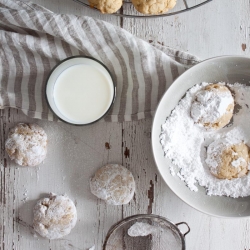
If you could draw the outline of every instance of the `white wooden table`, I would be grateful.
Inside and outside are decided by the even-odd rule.
[[[55,123],[30,119],[16,110],[7,110],[0,111],[0,129],[1,133],[0,142],[1,147],[0,154],[0,249],[5,250],[17,249],[24,250],[85,250],[94,245],[100,250],[108,229],[115,223],[125,217],[140,213],[152,213],[164,216],[175,222],[185,221],[190,225],[191,231],[186,238],[187,250],[250,250],[250,219],[221,219],[208,216],[197,211],[187,205],[174,195],[163,181],[158,173],[152,156],[150,135],[151,131],[151,120],[145,120],[137,122],[111,123],[99,123],[85,127],[75,127],[62,123]],[[245,55],[249,54],[250,41],[250,0],[216,0],[205,6],[184,14],[160,19],[145,20],[127,19],[102,15],[91,10],[83,8],[70,0],[32,0],[58,13],[67,13],[92,16],[122,27],[146,41],[153,40],[175,48],[193,53],[202,59],[215,56],[229,54]],[[65,193],[76,202],[78,213],[78,222],[72,233],[63,239],[51,241],[33,236],[31,232],[32,216],[32,210],[36,200],[51,191],[60,194]],[[48,156],[44,163],[38,168],[19,168],[7,158],[4,148],[4,143],[9,129],[19,122],[36,122],[46,130],[50,142]],[[125,206],[106,206],[105,203],[95,198],[90,192],[88,180],[95,170],[107,163],[121,163],[133,172],[135,177],[138,191],[131,203]],[[124,11],[132,14],[133,8],[125,7]]]

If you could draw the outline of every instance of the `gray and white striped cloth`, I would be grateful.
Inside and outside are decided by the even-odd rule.
[[[137,120],[152,116],[162,95],[175,79],[189,67],[198,62],[197,58],[188,54],[174,50],[158,44],[153,46],[120,28],[103,21],[97,20],[90,17],[81,17],[73,15],[57,14],[30,2],[0,0],[0,108],[10,107],[20,109],[26,114],[31,117],[50,120],[57,120],[48,107],[45,97],[45,83],[50,70],[61,60],[74,55],[82,55],[91,56],[103,62],[109,69],[113,75],[117,86],[117,96],[114,105],[104,120],[109,121],[126,121]]]

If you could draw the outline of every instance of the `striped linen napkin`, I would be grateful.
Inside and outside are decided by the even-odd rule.
[[[122,29],[106,22],[87,17],[81,17],[73,15],[56,14],[38,5],[32,3],[13,0],[0,0],[0,108],[10,107],[20,109],[30,117],[51,120],[57,120],[48,107],[45,97],[45,87],[46,79],[51,69],[61,60],[71,56],[78,55],[92,56],[101,61],[109,68],[117,85],[117,95],[115,103],[109,113],[103,120],[107,121],[127,121],[143,119],[152,116],[162,95],[175,79],[189,67],[197,63],[199,59],[186,53],[174,50],[159,44],[150,44],[136,37]]]

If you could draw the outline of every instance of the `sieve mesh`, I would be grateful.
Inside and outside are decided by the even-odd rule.
[[[184,238],[177,227],[177,226],[162,217],[151,215],[139,215],[137,216],[129,217],[122,221],[111,229],[106,238],[104,245],[104,250],[174,250],[185,250],[185,245]],[[150,224],[155,229],[153,233],[147,236],[142,236],[132,237],[128,235],[128,229],[138,221],[139,222]]]

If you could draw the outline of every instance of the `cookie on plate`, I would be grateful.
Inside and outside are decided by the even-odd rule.
[[[153,15],[154,14],[161,14],[165,13],[171,9],[176,5],[176,1],[178,0],[132,0],[132,3],[138,12],[145,14]]]
[[[206,128],[217,130],[227,125],[230,121],[233,115],[234,105],[234,99],[229,89],[225,85],[219,84],[212,84],[208,85],[197,93],[191,107],[191,117],[193,118],[194,122]]]
[[[235,143],[225,139],[217,139],[212,143],[208,146],[206,162],[209,168],[211,173],[215,176],[220,179],[226,179],[230,180],[234,178],[238,178],[244,176],[248,173],[249,169],[250,159],[249,149],[247,145],[241,142]]]

